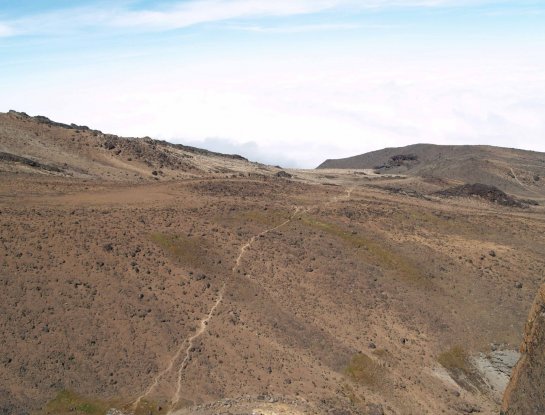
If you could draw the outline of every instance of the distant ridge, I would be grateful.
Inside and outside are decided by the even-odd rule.
[[[467,183],[481,183],[497,187],[506,192],[535,197],[540,196],[545,196],[545,153],[508,148],[480,145],[449,145],[415,144],[404,147],[388,148],[342,159],[328,159],[318,166],[318,169],[373,169],[379,173],[389,173],[446,179]]]

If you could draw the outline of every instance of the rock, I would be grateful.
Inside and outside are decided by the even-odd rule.
[[[283,170],[282,170],[278,172],[277,172],[275,176],[281,178],[292,178],[292,175]]]
[[[486,354],[481,353],[477,356],[472,357],[472,361],[473,365],[478,371],[487,384],[489,385],[495,395],[500,399],[508,383],[512,370],[521,355],[515,350],[504,349],[506,350],[496,350]]]
[[[111,150],[115,148],[116,146],[116,144],[111,140],[109,140],[104,143],[104,148],[108,149],[106,150]]]
[[[370,415],[384,415],[384,411],[382,405],[378,404],[368,404],[367,407],[367,414]]]
[[[200,281],[205,279],[208,277],[204,274],[200,273],[201,274],[193,275],[192,274],[191,278],[196,281]]]
[[[505,415],[545,414],[545,297],[545,283],[539,290],[530,312],[525,328],[524,338],[520,348],[522,355],[514,369],[503,397],[502,410]]]
[[[463,404],[458,405],[456,409],[461,413],[466,414],[470,414],[482,412],[480,411],[482,410],[478,407],[470,404],[465,403]]]
[[[490,256],[492,257],[496,257],[496,254],[494,250],[491,250],[489,253]]]
[[[106,415],[127,415],[126,413],[114,408],[110,408],[107,412]]]
[[[524,286],[523,285],[522,282],[518,281],[515,284],[515,288],[520,289]]]
[[[376,346],[374,342],[369,342],[368,347],[371,349],[376,349]]]

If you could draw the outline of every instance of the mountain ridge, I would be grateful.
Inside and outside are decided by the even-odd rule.
[[[431,177],[454,180],[464,183],[481,183],[494,186],[506,192],[528,197],[545,196],[545,188],[541,179],[545,174],[545,153],[533,151],[483,145],[440,145],[420,143],[402,147],[393,147],[340,159],[329,159],[320,164],[316,169],[372,169],[378,173],[402,174],[410,176]]]

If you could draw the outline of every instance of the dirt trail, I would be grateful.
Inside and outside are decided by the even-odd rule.
[[[172,414],[181,398],[183,374],[183,372],[187,365],[194,340],[198,339],[206,330],[208,323],[211,319],[216,309],[223,299],[226,286],[225,281],[218,297],[209,313],[201,322],[199,330],[192,336],[188,340],[189,343],[187,348],[185,356],[178,369],[177,384],[176,391],[172,399],[170,408],[166,415]],[[255,241],[256,239],[282,227],[289,223],[300,210],[297,206],[294,213],[287,220],[276,226],[265,230],[259,234],[253,236],[250,240],[240,247],[238,256],[232,269],[232,274],[234,275],[239,266],[242,259],[245,253]]]
[[[196,340],[205,333],[209,323],[213,316],[216,310],[223,300],[226,288],[226,280],[222,285],[216,300],[210,309],[209,313],[200,321],[199,329],[192,335],[184,340],[170,360],[166,368],[158,374],[150,385],[132,404],[132,411],[135,412],[142,400],[151,394],[159,384],[164,377],[173,370],[183,351],[185,350],[185,355],[178,368],[177,373],[176,390],[171,400],[170,408],[166,415],[172,414],[181,398],[183,382],[183,373],[190,359],[191,351],[195,340]],[[233,276],[240,265],[240,263],[246,252],[257,239],[267,234],[284,226],[293,220],[296,214],[301,211],[301,207],[295,207],[294,213],[286,220],[280,224],[265,230],[249,239],[246,243],[239,248],[239,254],[232,269]]]
[[[221,303],[224,297],[227,281],[224,281],[220,290],[217,298],[210,309],[208,314],[200,321],[199,329],[195,333],[184,340],[170,360],[166,368],[158,374],[150,385],[133,403],[131,408],[133,412],[136,412],[142,400],[148,396],[156,389],[163,378],[173,370],[183,351],[185,350],[185,354],[183,359],[177,369],[176,391],[172,397],[169,410],[166,415],[172,415],[180,401],[183,385],[183,375],[191,356],[191,350],[196,340],[205,333],[209,323],[218,307]],[[244,244],[239,249],[239,254],[236,259],[230,274],[235,274],[246,252],[257,239],[290,223],[295,217],[299,213],[308,211],[310,209],[296,206],[291,216],[283,222],[252,237]],[[354,188],[353,187],[346,190],[346,195],[333,197],[330,201],[325,203],[326,206],[339,201],[349,199]]]
[[[513,168],[510,167],[510,171],[511,171],[513,177],[518,184],[525,189],[537,195],[540,195],[541,197],[540,193],[535,191],[524,184],[519,180],[516,174],[513,169]]]
[[[226,283],[224,283],[217,299],[207,316],[201,322],[199,330],[192,336],[188,340],[189,343],[186,352],[185,356],[179,367],[177,379],[177,386],[176,391],[172,400],[170,408],[166,415],[172,414],[181,398],[183,372],[190,358],[190,354],[193,342],[203,334],[206,330],[208,323],[213,316],[214,312],[221,302],[223,298],[226,286]],[[253,236],[247,243],[240,247],[238,256],[232,269],[232,274],[234,274],[240,265],[240,263],[247,249],[249,249],[256,239],[289,223],[300,209],[296,208],[294,214],[289,219],[274,227],[266,230],[257,235]]]
[[[329,201],[322,204],[326,207],[327,207],[342,200],[347,201],[350,199],[352,193],[355,188],[356,187],[351,187],[347,189],[346,190],[346,194],[341,196],[335,196]]]
[[[218,297],[216,301],[210,310],[207,316],[201,321],[199,329],[196,333],[187,340],[189,344],[187,345],[185,356],[180,365],[178,370],[177,379],[177,386],[176,391],[173,398],[171,402],[171,407],[167,414],[171,414],[173,409],[177,405],[180,400],[181,396],[182,384],[183,372],[190,358],[191,349],[193,346],[193,342],[203,334],[206,330],[208,323],[212,317],[216,309],[222,301],[224,296],[224,293],[226,286],[225,282],[223,284]]]

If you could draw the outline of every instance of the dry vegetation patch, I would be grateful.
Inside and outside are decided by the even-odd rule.
[[[340,239],[348,246],[359,249],[361,254],[369,261],[376,265],[391,271],[400,276],[403,280],[420,285],[427,286],[430,282],[412,261],[396,252],[377,237],[373,239],[361,235],[352,231],[347,231],[340,226],[334,223],[321,221],[311,216],[302,216],[302,222],[308,226],[323,231],[328,234]]]
[[[456,382],[462,387],[467,390],[474,391],[476,390],[485,391],[485,384],[471,363],[469,353],[462,347],[457,345],[442,353],[438,356],[437,360],[449,373]]]
[[[196,268],[201,267],[205,264],[204,260],[208,254],[204,248],[204,242],[199,238],[193,238],[182,235],[162,233],[152,233],[150,236],[151,240],[169,253],[169,255],[182,264]]]
[[[469,356],[467,352],[460,346],[455,346],[442,353],[438,356],[438,362],[446,369],[450,372],[460,370],[464,372],[469,372],[470,363],[469,362]]]
[[[74,415],[104,415],[110,407],[110,403],[96,399],[87,398],[68,390],[63,390],[58,393],[56,397],[49,402],[47,404],[42,411],[38,412],[39,415],[63,415],[67,414]]]
[[[273,226],[281,223],[286,220],[289,216],[288,212],[284,210],[268,209],[254,209],[250,210],[246,210],[241,212],[236,212],[228,217],[228,221],[236,223],[245,223],[249,222],[261,225],[268,226]]]
[[[344,370],[345,374],[354,382],[370,387],[375,387],[383,383],[384,379],[385,369],[382,367],[371,358],[365,354],[361,353],[356,353],[351,359],[349,363]]]

